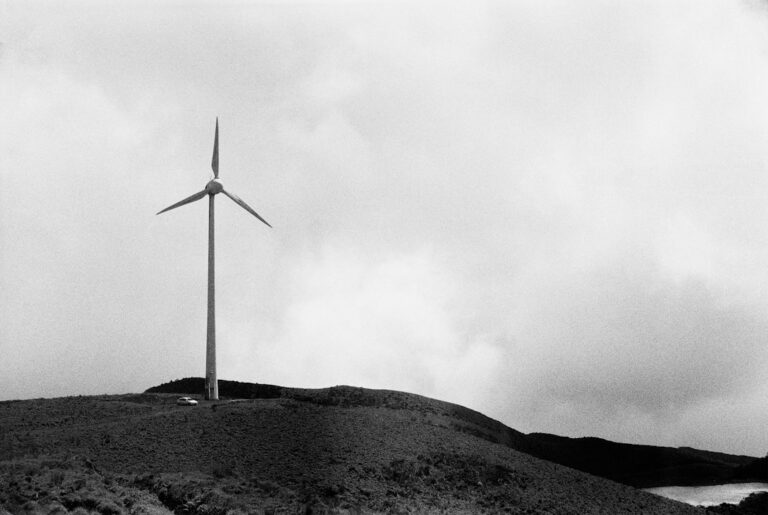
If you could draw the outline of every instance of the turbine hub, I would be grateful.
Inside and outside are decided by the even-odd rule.
[[[223,185],[219,179],[213,179],[207,183],[205,189],[209,195],[214,195],[220,193],[223,189]]]

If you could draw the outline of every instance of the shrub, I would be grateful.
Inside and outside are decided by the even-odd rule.
[[[69,513],[69,512],[64,506],[57,502],[54,502],[47,506],[47,515],[65,515]]]
[[[50,479],[51,483],[55,486],[60,486],[62,483],[64,479],[64,472],[60,470],[53,470],[50,475]]]
[[[96,509],[100,514],[105,515],[121,515],[123,512],[123,510],[113,502],[109,500],[101,500],[96,504]]]
[[[235,475],[234,467],[230,464],[218,464],[213,467],[212,472],[213,476],[217,478],[217,479],[221,479],[227,477],[231,477]]]
[[[268,495],[273,495],[278,492],[279,492],[281,488],[279,484],[273,481],[269,480],[261,480],[257,478],[253,478],[252,483],[256,489],[260,490]]]

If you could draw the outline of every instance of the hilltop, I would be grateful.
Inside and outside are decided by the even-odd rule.
[[[156,390],[187,390],[181,381],[136,394],[0,402],[0,508],[15,513],[235,513],[464,513],[655,514],[697,514],[705,511],[538,458],[513,447],[525,448],[538,438],[525,435],[468,408],[408,393],[341,386],[314,390],[237,383],[258,398],[244,396],[213,402],[203,401],[196,407],[176,406],[176,393],[160,393]],[[222,396],[228,396],[226,380],[219,383]]]
[[[290,398],[319,404],[343,406],[373,406],[420,412],[439,413],[450,419],[453,429],[541,458],[634,487],[643,488],[672,485],[690,486],[768,480],[765,461],[754,457],[713,452],[685,447],[678,448],[620,443],[592,437],[572,438],[543,433],[524,434],[478,412],[462,406],[413,394],[395,391],[346,387],[306,390],[270,385],[221,380],[219,384],[221,398],[255,399],[260,398]],[[151,388],[146,392],[187,394],[191,395],[204,391],[204,378],[185,378]]]

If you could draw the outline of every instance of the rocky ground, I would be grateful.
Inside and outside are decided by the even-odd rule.
[[[291,390],[276,398],[204,402],[195,407],[176,406],[174,394],[149,394],[0,402],[0,513],[205,513],[401,513],[694,514],[705,511],[533,457],[488,439],[488,418],[465,408],[405,393],[337,387],[323,390]],[[514,439],[518,433],[511,430],[503,438]]]

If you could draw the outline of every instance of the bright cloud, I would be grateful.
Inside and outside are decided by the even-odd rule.
[[[139,390],[171,378],[202,374],[205,326],[206,206],[199,202],[156,218],[156,211],[200,189],[208,179],[214,117],[221,117],[221,178],[276,227],[265,229],[225,198],[217,198],[217,298],[221,378],[321,387],[340,383],[408,390],[469,405],[521,430],[597,436],[763,454],[768,445],[758,431],[733,439],[726,423],[701,424],[721,413],[745,426],[764,418],[758,400],[767,366],[768,228],[768,150],[768,15],[751,3],[689,2],[549,2],[288,4],[178,8],[171,4],[61,5],[8,3],[0,24],[0,106],[5,122],[0,129],[0,285],[6,294],[0,304],[0,387],[5,398]]]

